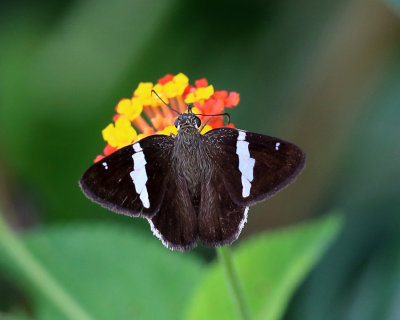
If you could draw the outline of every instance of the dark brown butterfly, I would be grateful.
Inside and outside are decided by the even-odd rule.
[[[142,217],[148,220],[154,234],[170,249],[183,251],[193,249],[197,244],[198,238],[205,245],[211,247],[230,244],[237,239],[246,221],[249,207],[272,196],[292,182],[304,167],[305,155],[302,150],[293,144],[277,138],[230,128],[220,128],[212,130],[202,136],[199,129],[201,122],[188,106],[188,113],[179,114],[175,122],[177,130],[177,136],[156,135],[150,136],[119,150],[91,166],[83,175],[79,184],[87,197],[112,211],[134,217]]]

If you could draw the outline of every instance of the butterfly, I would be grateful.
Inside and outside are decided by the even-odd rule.
[[[201,135],[201,121],[188,105],[188,112],[179,114],[175,122],[177,132],[176,136],[154,135],[142,139],[117,151],[91,166],[82,176],[79,183],[84,194],[91,200],[112,211],[133,217],[142,217],[147,219],[154,234],[168,249],[184,251],[193,249],[199,240],[207,247],[221,246],[232,243],[238,238],[247,219],[249,207],[270,197],[291,183],[304,167],[305,155],[301,149],[292,143],[269,136],[231,128],[218,128]]]

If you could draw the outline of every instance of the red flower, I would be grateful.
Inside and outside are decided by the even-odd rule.
[[[197,80],[196,79],[195,84],[196,88],[205,87],[209,86],[208,85],[208,81],[204,78],[201,79]]]
[[[162,85],[166,84],[168,82],[173,80],[174,76],[172,74],[168,74],[158,80],[158,83]]]

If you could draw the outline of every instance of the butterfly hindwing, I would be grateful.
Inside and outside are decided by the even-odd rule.
[[[248,208],[237,204],[233,201],[227,191],[220,174],[215,169],[212,174],[209,183],[203,182],[201,188],[201,199],[198,219],[199,237],[202,243],[209,247],[220,246],[233,243],[238,237],[247,219]]]
[[[271,196],[292,182],[304,167],[305,155],[302,150],[293,144],[277,138],[230,128],[220,128],[212,130],[205,134],[208,145],[212,146],[210,154],[221,173],[223,181],[229,194],[234,202],[242,206],[250,206]]]
[[[171,137],[162,135],[154,135],[143,139],[133,144],[123,148],[94,164],[84,173],[79,183],[84,194],[93,201],[113,211],[131,216],[138,216],[142,214],[146,217],[150,217],[158,211],[161,205],[164,196],[166,179],[170,164],[170,160],[174,141]]]
[[[151,226],[153,232],[163,243],[167,247],[173,250],[178,250],[183,251],[193,249],[197,244],[197,216],[190,197],[186,180],[180,173],[170,169],[166,184],[166,192],[160,209],[155,216],[148,220]]]

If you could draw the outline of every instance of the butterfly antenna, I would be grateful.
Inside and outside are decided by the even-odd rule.
[[[228,124],[230,124],[230,117],[229,113],[223,113],[219,114],[196,114],[194,115],[208,116],[212,116],[210,117],[217,116],[223,116],[227,117],[228,121]]]
[[[171,110],[179,114],[180,115],[181,113],[173,108],[162,99],[153,88],[152,93],[154,93],[164,104],[165,105]]]

